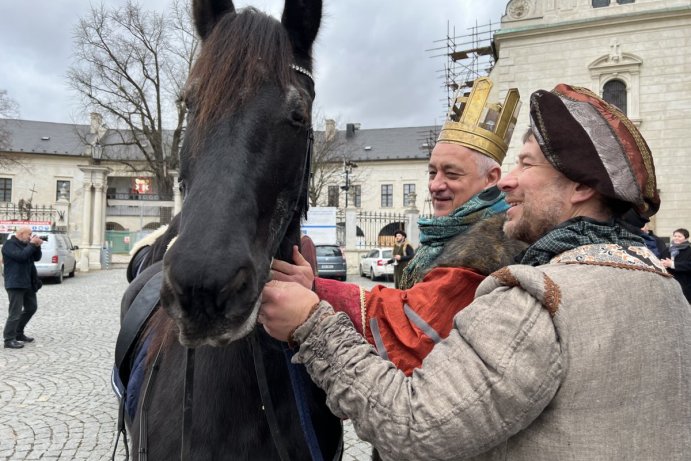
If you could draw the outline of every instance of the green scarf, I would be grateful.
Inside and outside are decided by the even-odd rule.
[[[418,221],[421,244],[414,256],[403,271],[401,279],[401,289],[408,289],[421,280],[432,265],[434,261],[441,253],[447,241],[456,236],[465,232],[474,224],[483,219],[507,210],[508,206],[504,200],[504,195],[495,185],[475,195],[471,199],[448,216],[425,218],[421,217]]]
[[[642,238],[625,229],[613,221],[603,222],[584,217],[577,217],[566,221],[549,232],[527,248],[525,252],[516,258],[521,264],[536,266],[548,263],[554,257],[562,253],[584,245],[595,244],[617,244],[623,247],[634,246],[644,246],[645,244]]]

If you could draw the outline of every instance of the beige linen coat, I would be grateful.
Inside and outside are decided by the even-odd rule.
[[[294,360],[304,363],[315,382],[326,390],[329,407],[338,415],[351,418],[359,436],[374,443],[385,460],[450,460],[465,459],[502,460],[691,460],[691,310],[677,282],[666,274],[656,258],[644,247],[621,248],[614,245],[589,245],[563,254],[544,267],[510,266],[488,277],[479,287],[475,301],[456,316],[450,336],[434,348],[421,367],[408,377],[384,360],[356,333],[345,314],[334,315],[326,302],[294,335],[302,345]]]

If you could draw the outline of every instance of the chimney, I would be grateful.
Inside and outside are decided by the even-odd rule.
[[[335,120],[331,119],[326,119],[325,122],[325,139],[328,143],[334,140],[336,135],[336,124]]]
[[[89,143],[93,144],[101,142],[107,132],[108,128],[103,122],[103,118],[100,113],[92,112],[90,115],[90,134],[93,135],[93,140]]]
[[[90,115],[90,133],[93,134],[97,134],[99,133],[99,129],[102,125],[103,122],[102,115],[98,113],[94,112],[93,111]]]
[[[360,123],[348,123],[346,126],[346,138],[350,138],[354,137],[355,133],[356,130],[360,129]]]

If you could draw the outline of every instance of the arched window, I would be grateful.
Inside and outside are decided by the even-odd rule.
[[[627,114],[627,93],[626,84],[622,81],[617,79],[613,79],[604,84],[603,91],[603,99],[617,107],[625,114]]]
[[[610,5],[610,0],[592,0],[592,4],[593,8],[606,7]]]

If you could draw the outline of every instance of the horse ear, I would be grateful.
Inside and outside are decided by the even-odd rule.
[[[193,17],[196,30],[201,39],[205,39],[222,16],[228,13],[233,13],[235,10],[232,0],[193,0]]]
[[[322,15],[322,0],[286,0],[281,22],[288,32],[293,46],[294,52],[298,55],[307,57],[311,56],[311,48],[319,29]]]

